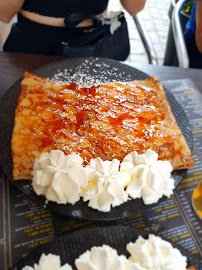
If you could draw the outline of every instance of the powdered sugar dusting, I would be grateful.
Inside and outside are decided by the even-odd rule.
[[[53,79],[65,82],[73,83],[71,82],[80,83],[104,83],[112,81],[131,81],[132,79],[131,75],[125,72],[126,71],[120,71],[114,64],[114,66],[109,64],[103,59],[102,63],[99,58],[88,58],[90,59],[85,59],[80,65],[73,68],[64,69],[62,70],[58,70],[56,74],[54,74]]]

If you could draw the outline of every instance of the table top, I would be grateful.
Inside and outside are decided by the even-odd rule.
[[[175,190],[173,196],[151,208],[134,216],[117,220],[109,221],[91,221],[64,217],[53,213],[35,203],[13,187],[0,168],[0,270],[7,269],[16,264],[17,261],[29,253],[33,248],[37,247],[69,232],[90,227],[113,226],[119,225],[132,227],[136,229],[142,229],[149,233],[154,233],[171,242],[176,243],[198,259],[200,260],[202,255],[202,250],[201,246],[202,238],[202,226],[201,221],[193,211],[191,203],[191,196],[194,189],[202,178],[202,124],[201,120],[202,104],[200,92],[202,93],[202,71],[195,69],[185,69],[173,67],[147,65],[132,63],[130,65],[152,76],[157,76],[173,94],[184,109],[190,122],[193,136],[193,146],[194,150],[193,155],[196,166],[188,170],[179,186]],[[25,71],[31,71],[45,64],[62,59],[61,57],[45,56],[0,52],[0,98],[14,82],[22,77]]]
[[[29,71],[30,72],[35,69],[39,67],[48,63],[62,59],[64,59],[60,57],[50,56],[36,55],[16,53],[10,53],[0,52],[0,98],[4,94],[9,87],[17,80],[22,77],[25,71]],[[156,66],[148,64],[126,63],[152,76],[158,76],[160,81],[181,79],[190,78],[194,83],[202,94],[202,70],[198,69],[185,69],[176,67],[160,66]]]

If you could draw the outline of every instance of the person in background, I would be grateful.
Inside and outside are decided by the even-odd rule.
[[[190,17],[188,23],[186,24],[184,36],[185,41],[189,58],[190,64],[189,66],[192,68],[202,68],[202,0],[195,0],[195,1],[192,8]]]
[[[4,45],[3,50],[5,51],[52,55],[57,54],[55,49],[56,43],[64,41],[68,43],[85,35],[87,33],[82,28],[91,26],[93,22],[89,19],[85,19],[78,23],[74,29],[67,29],[65,22],[65,17],[71,14],[81,12],[95,15],[98,17],[103,17],[106,13],[108,2],[110,0],[88,0],[84,1],[80,0],[56,0],[58,1],[50,0],[0,0],[0,21],[8,24],[17,13],[17,23],[13,24],[11,31]],[[119,0],[124,8],[131,16],[135,16],[140,11],[144,8],[145,2],[147,0]]]

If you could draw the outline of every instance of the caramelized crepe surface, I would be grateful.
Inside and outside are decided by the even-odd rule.
[[[104,160],[111,160],[115,158],[121,161],[128,154],[133,151],[137,151],[140,154],[144,153],[146,149],[151,149],[158,153],[159,159],[170,161],[174,169],[179,169],[188,168],[194,166],[194,162],[189,148],[176,122],[172,113],[168,102],[165,96],[163,88],[157,77],[150,78],[144,81],[135,81],[126,83],[118,82],[113,82],[101,84],[87,84],[65,83],[36,76],[36,75],[26,72],[21,84],[21,89],[15,114],[15,118],[11,144],[13,164],[13,180],[31,178],[31,174],[35,158],[41,153],[56,149],[62,150],[66,154],[73,152],[78,153],[84,160],[84,165],[88,163],[91,158],[101,157]]]

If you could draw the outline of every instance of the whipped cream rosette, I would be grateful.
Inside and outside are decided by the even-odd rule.
[[[128,269],[127,265],[131,264],[130,263],[124,255],[119,256],[116,250],[107,245],[105,245],[98,247],[94,247],[87,251],[81,255],[75,260],[75,264],[78,270],[90,269],[91,270],[124,270]]]
[[[65,265],[61,266],[61,263],[60,256],[59,256],[52,254],[47,254],[49,255],[42,254],[41,256],[38,264],[34,264],[34,268],[29,266],[25,266],[22,270],[73,270],[71,266],[70,265],[66,263]]]
[[[168,197],[173,193],[174,185],[174,181],[171,177],[172,167],[169,161],[162,161],[158,160],[158,154],[153,151],[149,149],[145,154],[140,155],[135,151],[129,154],[124,158],[120,168],[120,172],[125,172],[130,175],[131,179],[130,183],[128,184],[127,191],[130,197],[134,199],[138,198],[142,198],[145,204],[150,204],[155,203],[164,195]]]
[[[187,266],[187,258],[181,254],[181,253],[178,249],[173,247],[168,241],[162,239],[161,237],[150,234],[147,239],[142,238],[142,236],[138,237],[135,242],[130,242],[122,247],[126,248],[129,254],[129,256],[118,254],[117,250],[105,244],[101,244],[100,246],[93,246],[89,249],[84,251],[81,255],[79,253],[74,259],[74,263],[73,268],[79,270],[184,270],[188,269]],[[38,264],[34,264],[34,267],[26,266],[21,270],[72,270],[71,266],[67,263],[65,265],[61,266],[60,256],[54,255],[50,253],[48,255],[42,254]],[[63,250],[62,256],[64,262],[64,257],[70,257],[65,255]],[[120,242],[118,245],[122,245]],[[72,256],[71,259],[72,262]]]
[[[174,187],[174,181],[171,177],[172,166],[169,161],[159,161],[158,156],[153,150],[147,150],[145,154],[139,155],[135,151],[129,154],[124,158],[122,163],[117,159],[104,161],[100,158],[91,159],[89,164],[85,168],[82,164],[83,160],[79,155],[72,153],[67,156],[60,150],[53,150],[48,153],[43,153],[40,157],[35,160],[33,171],[33,179],[32,184],[37,195],[45,195],[47,200],[56,202],[59,204],[67,204],[65,203],[75,204],[82,196],[84,202],[89,201],[88,206],[103,212],[109,212],[111,208],[119,205],[130,199],[142,198],[145,204],[150,204],[155,203],[164,195],[168,197],[172,194]]]
[[[138,238],[135,243],[131,243],[127,244],[127,249],[130,254],[129,261],[131,261],[137,269],[160,270],[185,270],[187,263],[186,257],[182,256],[182,255],[178,249],[172,247],[170,243],[164,240],[157,236],[150,234],[148,240],[144,239],[140,236]]]
[[[56,202],[59,204],[64,204],[69,203],[73,204],[80,199],[80,187],[86,187],[88,182],[87,173],[86,169],[82,167],[83,160],[80,156],[73,153],[67,156],[63,152],[59,150],[53,150],[48,153],[43,153],[39,158],[35,160],[33,174],[33,180],[32,182],[33,188],[38,195],[46,195],[47,200]]]
[[[120,172],[119,169],[120,162],[116,159],[109,161],[103,161],[100,157],[95,159],[91,159],[90,164],[86,166],[88,173],[88,185],[82,189],[81,193],[84,201],[89,201],[88,205],[93,208],[101,211],[106,212],[110,211],[111,207],[117,206],[127,201],[128,195],[124,189],[130,180],[130,176],[124,172]]]

